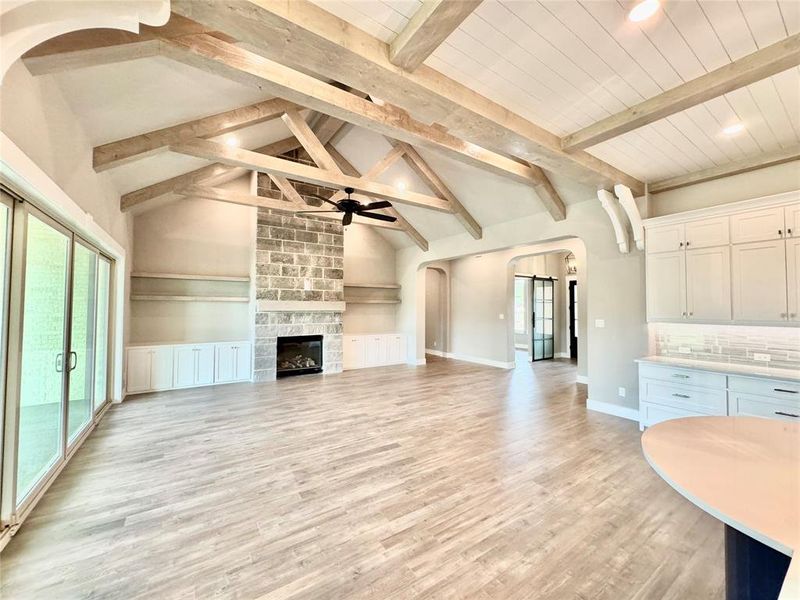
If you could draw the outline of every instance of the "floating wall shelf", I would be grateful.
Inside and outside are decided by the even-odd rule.
[[[399,304],[402,302],[398,299],[347,299],[346,297],[345,302],[347,304]]]
[[[248,282],[250,281],[250,276],[234,276],[212,275],[179,274],[175,273],[159,273],[135,272],[131,274],[131,278],[150,279],[162,279],[183,280],[206,281]]]
[[[155,301],[178,302],[241,302],[245,303],[250,301],[250,297],[242,296],[202,296],[180,295],[150,294],[134,294],[129,298],[133,301]]]
[[[397,284],[389,284],[355,283],[344,283],[344,287],[357,288],[380,289],[399,289],[402,287]]]

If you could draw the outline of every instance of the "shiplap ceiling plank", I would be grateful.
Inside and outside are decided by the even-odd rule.
[[[778,5],[784,25],[786,27],[788,35],[792,35],[800,32],[800,3],[795,0],[778,0]]]
[[[410,71],[416,70],[427,58],[474,10],[483,0],[425,0],[408,22],[390,43],[389,56],[392,63]]]

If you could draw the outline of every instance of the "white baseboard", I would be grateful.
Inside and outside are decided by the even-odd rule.
[[[458,360],[489,366],[506,369],[512,369],[516,367],[516,362],[507,362],[466,355],[451,353],[445,353],[446,357]]]
[[[426,354],[434,355],[435,356],[444,357],[446,353],[443,352],[439,350],[429,349],[426,348],[425,351]]]
[[[639,420],[639,411],[635,409],[605,402],[594,401],[587,398],[587,402],[586,405],[588,410],[604,413],[638,422]]]
[[[528,350],[529,348],[530,347],[526,344],[515,344],[515,349],[524,350]]]
[[[555,354],[555,357],[560,358],[570,358],[570,353],[568,352],[560,352]]]
[[[576,382],[581,384],[585,384],[588,385],[589,381],[589,380],[588,376],[582,375],[577,375],[576,378]]]
[[[421,359],[412,360],[410,364],[418,366],[424,365],[426,364],[426,360],[425,358],[421,358]]]

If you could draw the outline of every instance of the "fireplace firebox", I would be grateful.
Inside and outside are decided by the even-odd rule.
[[[281,377],[322,372],[323,362],[323,335],[308,335],[304,336],[277,337],[276,372],[277,377]]]

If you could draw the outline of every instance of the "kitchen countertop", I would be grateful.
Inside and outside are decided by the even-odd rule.
[[[800,370],[752,365],[697,360],[663,356],[647,356],[636,360],[636,362],[714,372],[723,374],[775,379],[796,382],[800,382]]]
[[[795,555],[784,583],[781,599],[792,600],[800,585],[800,556],[796,556],[800,539],[800,424],[755,417],[692,417],[665,421],[648,429],[642,437],[642,447],[646,460],[667,483],[698,507],[737,530],[789,556]]]

